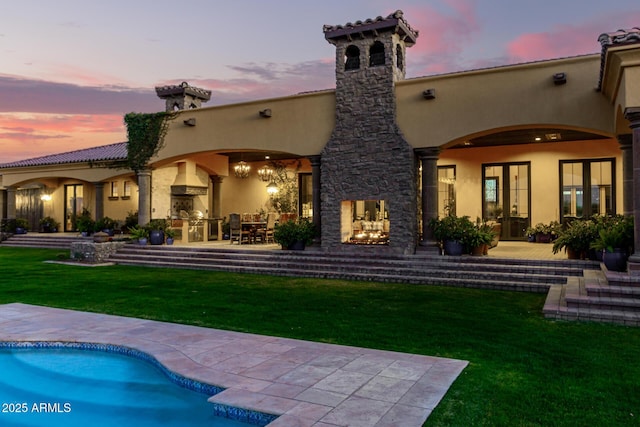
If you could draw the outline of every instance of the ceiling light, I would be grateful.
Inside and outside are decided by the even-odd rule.
[[[236,177],[242,179],[247,178],[249,175],[251,167],[245,162],[244,161],[240,161],[239,163],[234,166],[234,172]]]

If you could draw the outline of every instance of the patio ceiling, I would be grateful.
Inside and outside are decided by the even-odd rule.
[[[507,145],[546,143],[576,141],[591,140],[608,139],[608,137],[593,133],[576,130],[553,128],[531,128],[527,129],[523,129],[504,131],[465,140],[447,148],[460,148],[487,147]]]
[[[268,160],[275,160],[296,159],[300,157],[300,156],[295,155],[287,153],[263,151],[241,151],[237,152],[221,152],[217,154],[228,156],[229,160],[229,163],[236,163],[242,161],[248,162],[252,162],[265,161],[268,155]]]

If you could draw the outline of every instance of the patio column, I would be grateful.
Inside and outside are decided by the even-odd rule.
[[[321,226],[321,178],[320,174],[321,166],[321,155],[308,156],[312,169],[312,210],[313,208],[312,220],[320,236]]]
[[[618,138],[622,155],[623,181],[623,215],[633,215],[633,184],[634,180],[633,173],[633,134],[626,134],[624,135],[619,135]]]
[[[138,196],[138,225],[146,225],[151,219],[151,169],[144,169],[137,172],[138,188],[139,193]]]
[[[102,219],[104,216],[104,182],[94,182],[95,190],[95,216],[96,220]]]
[[[633,195],[634,235],[634,252],[630,257],[628,261],[628,272],[632,275],[640,275],[640,183],[640,107],[627,107],[624,113],[626,119],[629,120],[632,131],[632,154],[633,176]]]
[[[16,193],[17,187],[8,187],[6,191],[7,191],[7,219],[16,219]]]
[[[416,152],[420,159],[422,170],[422,178],[421,183],[422,187],[421,198],[422,215],[421,219],[422,223],[422,239],[419,246],[425,246],[435,251],[437,248],[432,230],[428,227],[430,220],[438,218],[437,193],[438,188],[437,173],[437,162],[440,150],[438,146],[427,148],[417,149]]]

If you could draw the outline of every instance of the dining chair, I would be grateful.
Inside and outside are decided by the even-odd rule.
[[[236,239],[239,245],[246,239],[246,243],[250,243],[250,230],[243,230],[240,214],[236,213],[231,213],[229,221],[230,227],[230,241],[231,245]]]

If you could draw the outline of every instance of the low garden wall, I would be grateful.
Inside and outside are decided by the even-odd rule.
[[[92,263],[99,263],[106,262],[112,254],[125,245],[125,242],[106,242],[100,243],[79,241],[77,242],[71,242],[70,259],[83,262]]]

